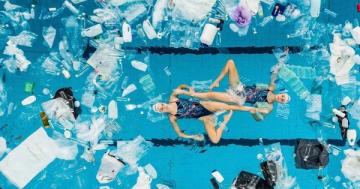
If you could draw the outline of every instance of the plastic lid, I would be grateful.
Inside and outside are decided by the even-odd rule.
[[[79,101],[75,101],[74,104],[75,107],[80,107],[80,102]]]
[[[71,137],[71,132],[69,130],[65,130],[64,133],[65,138],[67,138],[67,139]]]

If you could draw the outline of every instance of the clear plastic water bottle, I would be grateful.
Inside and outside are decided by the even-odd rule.
[[[125,76],[125,77],[121,84],[121,89],[124,90],[127,86],[128,80],[128,76]]]
[[[263,27],[266,26],[269,22],[273,20],[273,16],[269,15],[271,16],[264,17],[263,21],[259,24],[262,28]]]

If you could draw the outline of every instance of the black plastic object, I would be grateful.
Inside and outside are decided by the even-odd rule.
[[[348,118],[348,114],[346,110],[346,107],[345,106],[341,106],[338,110],[345,114],[345,116],[343,118],[337,115],[336,116],[338,119],[338,121],[340,128],[342,139],[345,140],[347,139],[347,131],[350,125],[349,119]]]
[[[328,152],[326,147],[318,141],[317,140],[301,139],[296,142],[295,147],[295,158],[296,168],[307,169],[317,169],[321,167],[325,167],[328,164],[329,160],[329,152]]]
[[[287,6],[288,5],[283,5],[279,3],[276,3],[273,9],[271,14],[273,14],[271,15],[275,17],[278,16],[279,14],[283,14]]]
[[[66,101],[70,108],[75,118],[76,119],[81,112],[81,108],[79,107],[75,107],[75,102],[76,100],[73,94],[71,87],[65,87],[67,88],[62,88],[57,90],[53,99],[58,98],[62,98]]]
[[[231,185],[237,189],[273,189],[273,187],[268,184],[264,179],[252,173],[244,171],[241,171],[240,173],[233,183],[233,185]]]
[[[271,161],[265,161],[261,163],[260,166],[262,170],[263,175],[267,183],[271,186],[275,186],[275,183],[277,179],[277,171],[275,162]]]
[[[214,189],[219,189],[219,185],[216,180],[215,178],[211,178],[210,181]]]

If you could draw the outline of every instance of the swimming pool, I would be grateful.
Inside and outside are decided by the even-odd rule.
[[[201,90],[213,81],[228,60],[233,59],[239,72],[240,79],[244,84],[269,83],[271,69],[278,61],[273,54],[275,47],[290,46],[290,52],[287,64],[314,68],[318,75],[322,69],[329,70],[329,62],[319,55],[319,49],[326,48],[333,38],[330,30],[336,27],[331,25],[343,24],[347,20],[352,21],[358,17],[355,7],[357,1],[344,2],[327,0],[322,2],[321,15],[310,23],[320,32],[313,32],[311,40],[302,37],[286,38],[298,28],[297,22],[280,23],[274,21],[263,27],[259,26],[261,18],[255,16],[246,36],[240,37],[229,29],[230,20],[226,21],[224,28],[213,49],[204,47],[202,51],[197,51],[199,44],[193,38],[193,46],[180,50],[169,44],[169,38],[180,39],[187,36],[167,36],[160,40],[150,40],[138,37],[135,29],[147,16],[131,24],[134,34],[132,43],[125,43],[111,76],[112,81],[108,83],[97,80],[100,87],[93,85],[94,70],[83,61],[78,71],[71,69],[71,76],[68,80],[61,74],[62,66],[61,60],[57,62],[56,75],[43,67],[43,63],[50,53],[59,51],[59,43],[64,35],[71,39],[69,44],[75,46],[69,53],[73,53],[86,46],[86,42],[78,38],[79,34],[74,30],[67,33],[64,24],[72,13],[66,8],[60,12],[63,2],[41,1],[36,5],[37,19],[29,19],[28,30],[34,32],[37,36],[31,47],[20,47],[31,64],[26,71],[11,73],[2,62],[3,83],[8,97],[1,107],[5,113],[0,118],[0,136],[6,139],[8,153],[43,125],[38,114],[43,111],[41,104],[49,100],[60,87],[72,87],[75,98],[81,102],[80,120],[84,122],[105,117],[108,112],[103,113],[97,108],[108,105],[111,100],[117,101],[118,118],[114,120],[106,119],[106,129],[97,136],[102,140],[129,141],[136,139],[142,142],[120,153],[129,166],[119,172],[114,180],[107,184],[102,184],[97,181],[96,176],[104,153],[108,150],[117,150],[115,146],[99,149],[94,155],[94,161],[90,162],[81,157],[84,151],[83,142],[71,144],[63,157],[76,156],[70,160],[56,158],[33,179],[25,188],[107,188],[132,188],[138,181],[138,168],[150,164],[155,168],[158,177],[152,179],[151,188],[157,188],[159,183],[171,188],[185,189],[194,188],[213,188],[210,181],[212,170],[218,170],[224,178],[219,188],[229,188],[240,171],[246,171],[262,176],[259,159],[269,145],[279,142],[289,176],[297,178],[295,183],[287,188],[351,188],[352,183],[343,175],[341,162],[345,157],[344,153],[329,155],[329,164],[322,170],[315,169],[309,170],[295,168],[294,148],[296,139],[315,139],[324,138],[331,144],[343,150],[350,149],[349,145],[342,141],[338,126],[331,128],[321,125],[311,125],[305,115],[307,108],[306,102],[298,97],[285,81],[279,81],[279,88],[286,88],[292,98],[291,103],[281,106],[275,105],[273,112],[260,122],[256,122],[248,112],[235,112],[219,144],[211,144],[209,140],[198,142],[178,138],[165,115],[157,114],[151,110],[151,106],[158,101],[167,101],[173,89],[182,84],[192,85]],[[323,81],[321,123],[326,122],[332,117],[331,108],[337,108],[344,97],[348,96],[354,101],[359,98],[359,87],[355,84],[359,79],[358,72],[354,72],[355,82],[339,86],[332,80]],[[198,120],[179,120],[179,124],[186,133],[206,133]],[[42,34],[43,28],[52,25],[57,31],[52,49],[43,44]],[[91,15],[94,9],[102,5],[89,0],[74,5],[81,11]],[[49,136],[69,142],[73,140],[62,138],[63,130],[54,124],[55,129],[61,133],[59,137],[50,128],[45,129]],[[1,49],[6,46],[7,36],[19,34],[22,30],[11,29],[11,34],[2,31]],[[17,188],[2,174],[0,180],[0,188]],[[135,69],[131,64],[134,59],[147,64],[146,72]],[[26,106],[21,105],[20,101],[33,94],[37,97],[33,104]],[[125,87],[135,83],[137,90],[121,98]],[[60,15],[50,19],[43,19],[54,6]],[[24,91],[25,82],[35,83],[32,94]],[[83,94],[97,90],[93,104]],[[10,1],[26,8],[30,7],[31,1]],[[313,82],[312,78],[301,80],[309,91]],[[216,91],[225,91],[229,82],[225,79]],[[356,118],[350,118],[351,128],[358,130]],[[324,8],[337,13],[336,18],[324,13]],[[266,3],[262,2],[264,13],[269,14],[270,8]],[[139,0],[134,3],[153,4],[157,1]],[[96,38],[105,38],[115,34],[110,32]],[[302,1],[288,1],[300,5],[306,4]],[[134,110],[128,110],[129,104],[136,105]],[[231,51],[231,47],[243,47],[243,49]],[[148,6],[149,16],[155,7]],[[70,138],[76,138],[76,128]],[[104,31],[111,29],[103,24]],[[45,88],[49,90],[51,94],[44,93]],[[359,66],[355,65],[352,70],[358,70]],[[3,60],[10,57],[2,55]],[[223,1],[228,4],[234,1]],[[320,30],[322,26],[328,29]],[[211,49],[214,53],[207,53]],[[319,179],[319,175],[326,178]]]

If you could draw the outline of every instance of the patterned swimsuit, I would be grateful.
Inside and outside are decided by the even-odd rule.
[[[202,106],[198,100],[190,99],[186,99],[180,98],[176,101],[177,107],[177,112],[175,115],[178,119],[189,118],[195,118],[197,119],[201,117],[213,114],[213,112],[209,111],[209,110]]]

